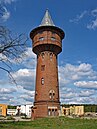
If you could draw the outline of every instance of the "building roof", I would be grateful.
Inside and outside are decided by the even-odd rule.
[[[64,31],[60,28],[54,25],[54,24],[51,17],[49,12],[48,9],[46,9],[45,14],[40,25],[32,30],[30,33],[30,38],[33,39],[33,38],[39,31],[44,30],[51,30],[51,29],[56,31],[56,34],[58,31],[58,33],[61,37],[61,39],[63,39],[65,35]]]
[[[49,12],[47,8],[46,11],[41,23],[40,26],[55,26],[53,22]]]

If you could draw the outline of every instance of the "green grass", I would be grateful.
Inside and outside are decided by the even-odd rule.
[[[39,119],[32,121],[26,122],[28,121],[24,122],[6,122],[4,123],[0,122],[0,129],[97,129],[97,120],[95,119],[89,119],[91,120],[83,119],[73,119],[62,117],[58,117],[56,118],[47,118]]]

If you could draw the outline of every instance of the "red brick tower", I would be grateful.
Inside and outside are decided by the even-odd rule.
[[[32,118],[46,117],[49,116],[58,116],[59,114],[60,107],[59,94],[59,90],[58,75],[57,56],[62,50],[62,44],[61,42],[64,37],[64,32],[60,28],[55,26],[47,9],[46,12],[40,26],[32,30],[30,34],[30,38],[32,39],[33,45],[33,51],[37,56],[37,63],[36,74],[36,78],[35,97],[34,106],[32,109]]]

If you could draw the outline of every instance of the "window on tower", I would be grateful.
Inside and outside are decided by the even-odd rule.
[[[55,41],[57,39],[55,37],[51,37],[51,40]]]
[[[41,52],[42,59],[44,59],[44,55],[46,54],[42,53]]]
[[[52,60],[53,54],[54,53],[50,53],[50,60]]]
[[[50,100],[52,97],[52,93],[49,93]]]
[[[41,71],[44,71],[45,69],[45,65],[41,65]]]
[[[55,91],[54,90],[50,90],[49,93],[49,98],[53,100],[55,95]]]
[[[48,109],[48,116],[51,116],[51,109]]]
[[[44,85],[44,78],[41,78],[41,84]]]
[[[39,40],[42,41],[44,40],[44,37],[40,37]]]

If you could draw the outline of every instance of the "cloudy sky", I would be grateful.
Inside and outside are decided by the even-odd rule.
[[[59,79],[60,93],[60,97],[61,103],[71,103],[80,104],[87,103],[97,104],[97,47],[97,0],[62,0],[58,1],[54,0],[0,0],[0,4],[2,4],[4,12],[0,20],[0,24],[7,26],[14,34],[18,34],[25,33],[29,36],[30,31],[36,27],[39,26],[44,15],[46,9],[48,8],[52,18],[55,25],[60,27],[64,30],[65,34],[65,38],[62,44],[63,49],[61,54],[59,54],[58,59]],[[26,104],[33,103],[34,96],[35,82],[36,55],[32,51],[31,47],[32,45],[29,37],[28,46],[26,52],[26,56],[23,61],[18,64],[13,61],[12,64],[14,71],[12,74],[17,82],[17,86],[13,83],[11,81],[8,76],[6,72],[0,70],[0,103],[12,104],[16,105],[17,104]]]

